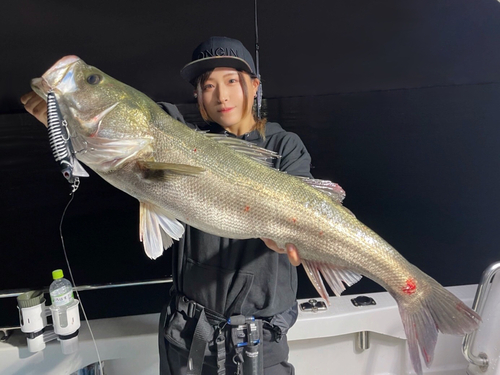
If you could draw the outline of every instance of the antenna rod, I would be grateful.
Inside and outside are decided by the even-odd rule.
[[[259,46],[258,23],[258,13],[257,0],[254,0],[254,13],[255,35],[255,44],[256,72],[257,76],[261,82],[260,83],[257,94],[257,115],[260,120],[261,117],[262,95],[262,83],[260,74],[259,61]]]

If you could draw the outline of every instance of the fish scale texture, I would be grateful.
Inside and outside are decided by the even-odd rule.
[[[200,166],[207,170],[204,174],[194,177],[179,177],[170,182],[158,184],[157,190],[159,195],[168,195],[160,204],[170,204],[173,200],[179,204],[171,209],[180,213],[188,223],[221,236],[242,238],[261,237],[269,237],[281,244],[291,242],[296,244],[303,258],[324,262],[335,256],[338,263],[357,268],[365,274],[376,264],[385,258],[386,268],[394,270],[394,264],[399,264],[401,260],[393,261],[395,252],[390,253],[385,249],[391,249],[382,239],[358,221],[344,208],[325,194],[307,185],[299,179],[262,166],[211,140],[201,134],[196,134],[180,148],[179,155],[161,155],[160,161],[185,163]],[[184,133],[185,125],[173,123],[171,126],[180,127],[179,132]],[[386,250],[380,252],[373,252],[373,248],[381,247]],[[162,146],[157,148],[172,150],[172,146]],[[176,138],[185,139],[185,135],[179,134]]]
[[[274,170],[200,132],[196,132],[171,118],[152,101],[141,93],[73,57],[61,60],[44,74],[33,86],[38,93],[49,88],[54,91],[63,114],[67,118],[73,141],[79,148],[78,158],[114,186],[137,198],[141,203],[141,217],[150,218],[144,211],[153,206],[168,214],[163,220],[180,220],[203,231],[224,237],[244,239],[263,237],[275,240],[282,248],[287,243],[295,244],[313,283],[321,295],[328,299],[322,280],[321,273],[338,294],[344,289],[342,283],[350,285],[364,275],[381,284],[397,301],[407,337],[411,361],[417,374],[422,374],[421,356],[427,366],[431,364],[438,331],[462,335],[477,329],[480,317],[430,277],[409,263],[384,240],[360,222],[338,202],[325,193],[313,188],[300,179]],[[91,75],[99,75],[98,84],[92,85],[86,79]],[[237,148],[245,149],[243,144]]]

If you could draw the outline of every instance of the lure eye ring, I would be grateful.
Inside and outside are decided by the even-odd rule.
[[[87,82],[88,83],[92,85],[96,85],[101,81],[103,77],[101,75],[97,74],[92,74],[88,76],[86,80]]]

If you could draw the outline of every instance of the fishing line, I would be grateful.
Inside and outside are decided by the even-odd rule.
[[[59,230],[62,246],[63,251],[65,259],[69,272],[70,277],[73,285],[76,286],[72,271],[67,254],[62,229],[62,225],[68,208],[74,199],[75,193],[78,188],[78,186],[75,188],[73,185],[73,190],[70,194],[70,199],[66,205],[63,211],[62,216],[60,221]],[[104,375],[102,363],[96,341],[93,334],[86,312],[84,308],[82,300],[77,289],[75,287],[75,291],[79,301],[80,301],[80,306],[89,330],[96,352],[98,360],[100,372],[101,375]]]
[[[69,130],[67,121],[63,118],[54,92],[50,91],[47,94],[47,126],[50,146],[54,157],[59,166],[60,170],[67,181],[71,184],[72,190],[70,194],[71,198],[65,207],[63,211],[59,226],[59,231],[64,255],[72,284],[76,288],[76,284],[68,258],[62,229],[62,225],[68,208],[74,198],[75,193],[79,187],[80,183],[79,177],[89,177],[88,173],[81,166],[75,156],[71,141],[71,135]],[[99,351],[84,307],[78,290],[74,288],[85,320],[87,324],[97,355],[101,375],[104,375]]]

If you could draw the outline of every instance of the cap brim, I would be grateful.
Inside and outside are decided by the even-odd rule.
[[[189,63],[182,68],[180,73],[183,78],[189,82],[193,84],[193,80],[200,76],[202,74],[206,72],[214,69],[218,67],[224,67],[235,68],[233,69],[244,71],[250,74],[255,74],[252,70],[248,63],[244,60],[238,57],[228,56],[214,56],[193,61]]]

